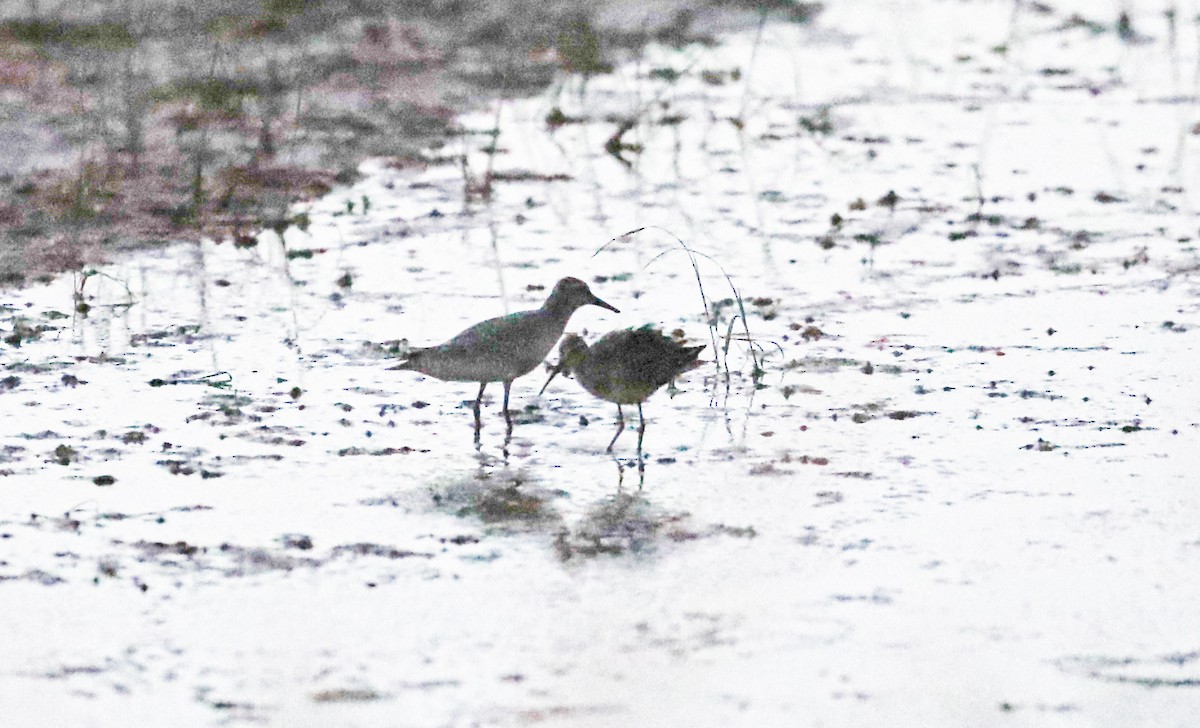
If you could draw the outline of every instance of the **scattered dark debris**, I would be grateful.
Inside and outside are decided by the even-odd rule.
[[[172,475],[191,475],[196,472],[196,468],[187,462],[179,460],[159,460],[156,464],[167,468]]]
[[[178,555],[190,558],[199,553],[205,552],[206,549],[188,543],[184,541],[179,541],[171,543],[140,540],[129,545],[142,552],[143,556],[148,558],[164,555]]]
[[[836,594],[832,597],[835,601],[842,602],[861,602],[882,605],[893,604],[893,598],[882,591],[877,591],[868,595],[854,595]]]
[[[810,464],[820,466],[828,465],[829,461],[827,457],[802,455],[798,457],[793,457],[790,453],[786,453],[781,457],[781,462],[786,463],[795,463],[803,465]]]
[[[790,474],[794,471],[778,468],[774,462],[767,462],[753,465],[749,471],[749,475],[783,475]]]
[[[799,128],[808,134],[827,136],[832,134],[835,129],[828,106],[822,106],[815,113],[806,116],[802,115],[798,119]]]
[[[1036,443],[1027,444],[1021,449],[1029,450],[1033,450],[1041,452],[1049,452],[1058,449],[1060,446],[1052,444],[1052,443],[1039,437]]]
[[[344,553],[359,556],[376,556],[389,559],[400,559],[413,557],[432,558],[433,554],[425,552],[419,552],[371,543],[357,543],[335,546],[331,551],[331,556],[336,557]]]
[[[1127,657],[1114,657],[1094,655],[1080,655],[1058,659],[1057,666],[1063,671],[1101,680],[1106,682],[1138,685],[1150,688],[1183,687],[1191,688],[1200,687],[1200,679],[1186,674],[1181,677],[1161,677],[1137,674],[1149,666],[1157,667],[1164,664],[1176,669],[1196,660],[1198,656],[1195,652],[1184,653],[1174,652],[1148,659]]]
[[[545,119],[545,123],[549,129],[553,130],[565,125],[584,123],[587,119],[583,117],[572,117],[565,114],[559,107],[555,106],[551,110],[547,115]]]
[[[657,67],[649,70],[648,74],[648,78],[656,80],[660,80],[669,83],[674,83],[686,74],[686,71],[682,71],[669,67]]]
[[[190,344],[210,337],[198,335],[201,328],[199,324],[177,326],[174,330],[164,330],[133,334],[130,338],[130,346],[173,346],[172,339],[180,339],[185,343]]]
[[[814,325],[804,325],[794,322],[789,324],[789,328],[794,331],[799,331],[801,338],[807,341],[812,341],[819,340],[827,335],[821,329]]]
[[[809,356],[786,362],[783,367],[786,370],[794,370],[798,369],[805,372],[818,373],[830,373],[839,371],[843,367],[859,367],[862,363],[858,360],[846,358],[824,357]]]
[[[1125,270],[1137,265],[1144,265],[1149,262],[1148,249],[1145,245],[1136,250],[1132,256],[1123,260],[1122,264]]]
[[[239,703],[231,701],[218,700],[208,704],[215,710],[230,711],[237,711],[248,714],[253,712],[256,708],[255,704],[247,703]]]
[[[384,699],[386,695],[369,689],[350,689],[343,688],[323,690],[312,694],[311,699],[318,703],[344,703],[369,702]]]
[[[299,567],[315,567],[320,566],[322,562],[316,559],[294,557],[276,554],[261,548],[250,548],[224,543],[219,547],[219,552],[235,557],[239,564],[226,572],[229,576],[243,576],[248,574],[274,570],[283,571],[290,571]]]
[[[45,571],[38,569],[29,569],[19,576],[12,576],[0,575],[0,582],[22,580],[35,582],[43,586],[51,586],[66,582],[63,578]]]
[[[224,473],[217,471],[209,470],[187,461],[181,460],[159,460],[155,464],[165,467],[173,475],[177,475],[190,476],[198,472],[203,480],[223,477]]]
[[[27,449],[22,446],[11,445],[5,444],[0,447],[0,463],[6,463],[18,460]]]
[[[735,526],[728,526],[724,524],[716,524],[711,527],[711,533],[715,535],[719,534],[726,535],[738,538],[755,538],[758,534],[755,528],[752,526],[739,527]]]
[[[255,235],[238,231],[233,234],[232,238],[234,247],[240,249],[251,248],[257,246],[259,241]]]
[[[59,444],[53,452],[54,462],[66,466],[73,462],[78,460],[78,452],[73,448],[64,444]]]
[[[44,516],[36,513],[30,514],[29,525],[41,528],[41,524],[47,524],[60,531],[79,532],[80,528],[83,524],[79,519],[73,518],[68,513],[60,517],[56,516]]]
[[[224,389],[230,387],[232,383],[232,375],[227,372],[219,372],[198,377],[190,376],[193,372],[183,372],[173,375],[171,379],[154,378],[147,383],[152,387],[159,387],[168,385],[201,384],[220,389]]]
[[[740,80],[742,76],[740,68],[735,68],[728,70],[714,70],[706,69],[700,71],[700,78],[706,85],[719,86],[731,82],[736,82]]]
[[[759,313],[763,320],[773,320],[777,315],[777,300],[767,297],[754,297],[749,300],[752,306],[759,310]]]
[[[44,673],[44,677],[51,679],[60,679],[71,676],[84,674],[89,675],[101,674],[107,671],[110,667],[102,667],[95,665],[65,665],[56,670]]]
[[[279,538],[284,548],[288,548],[302,550],[311,550],[313,546],[312,538],[304,534],[285,534]]]
[[[170,509],[171,511],[178,512],[196,512],[213,510],[212,506],[197,504],[199,505],[193,505],[177,506]]]
[[[563,173],[538,173],[526,170],[511,170],[509,171],[495,172],[491,174],[490,179],[494,181],[513,182],[557,182],[570,181],[574,179],[571,175]]]
[[[406,446],[402,446],[398,448],[392,447],[371,450],[355,446],[338,450],[337,455],[341,457],[350,456],[366,455],[371,456],[386,456],[398,454],[423,453],[427,453],[431,451],[427,449],[417,449]]]

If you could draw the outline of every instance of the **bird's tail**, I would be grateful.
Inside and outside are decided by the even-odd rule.
[[[408,352],[407,359],[396,365],[388,368],[387,371],[402,370],[413,370],[415,371],[420,369],[420,361],[423,350],[419,349],[413,349]]]
[[[704,345],[692,347],[686,347],[681,351],[680,362],[680,366],[686,366],[685,372],[698,367],[702,364],[698,359],[699,354],[707,347]]]

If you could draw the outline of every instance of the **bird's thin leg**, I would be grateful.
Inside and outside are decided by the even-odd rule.
[[[623,412],[620,404],[618,404],[618,425],[617,430],[609,444],[606,450],[607,453],[611,453],[614,445],[617,439],[623,430],[624,428]]]
[[[486,382],[482,382],[477,397],[473,404],[475,440],[477,447],[480,443],[481,421],[480,409],[482,396],[486,387]]]
[[[511,431],[512,423],[509,411],[509,404],[510,392],[513,380],[505,380],[503,383],[504,388],[503,411],[508,426]]]
[[[637,449],[639,472],[644,472],[643,449],[643,441],[645,429],[645,422],[641,402],[638,406],[639,421]]]
[[[502,449],[505,464],[507,464],[509,455],[509,445],[511,441],[513,429],[513,422],[509,414],[508,404],[510,391],[512,380],[506,380],[504,383],[504,412],[506,423],[506,430],[504,442]]]

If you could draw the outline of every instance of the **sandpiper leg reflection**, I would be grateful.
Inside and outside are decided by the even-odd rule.
[[[626,469],[626,464],[621,458],[608,453],[617,467],[618,473],[618,480],[617,489],[619,494],[623,487],[624,477],[624,473]],[[645,474],[645,469],[641,459],[639,459],[638,478],[638,488],[639,492],[644,486]]]
[[[508,429],[511,433],[512,423],[509,407],[510,392],[513,380],[512,379],[503,381],[504,389],[503,406],[502,410],[505,418]]]
[[[617,439],[622,432],[625,426],[624,422],[622,409],[620,404],[618,404],[618,417],[617,430],[606,449],[606,453],[612,453],[613,448]]]
[[[514,424],[509,411],[509,397],[512,380],[508,380],[504,382],[504,393],[503,410],[506,423],[505,437],[503,442],[502,449],[503,460],[507,465],[509,457],[509,448],[512,438]]]
[[[643,443],[644,434],[646,425],[641,403],[638,403],[639,424],[637,450],[638,463],[639,473],[644,472]]]

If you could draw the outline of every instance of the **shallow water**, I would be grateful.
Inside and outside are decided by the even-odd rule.
[[[1198,316],[1196,74],[1196,12],[1181,9],[1173,46],[1158,7],[1135,13],[1133,37],[1066,26],[1077,4],[1047,14],[1009,3],[873,3],[830,7],[814,26],[771,24],[711,48],[657,49],[636,65],[462,119],[467,134],[439,154],[464,154],[478,193],[488,168],[508,176],[466,202],[461,165],[398,171],[373,162],[364,181],[310,206],[311,227],[240,250],[228,243],[173,247],[7,296],[4,336],[25,333],[4,350],[0,591],[5,597],[0,703],[24,725],[152,725],[169,709],[176,724],[369,725],[1187,725],[1200,709],[1200,550],[1194,370]],[[605,457],[616,413],[569,381],[517,380],[512,408],[521,410],[506,458],[497,384],[486,397],[481,451],[472,448],[470,401],[477,387],[387,371],[390,340],[436,343],[480,318],[537,306],[560,275],[578,275],[623,313],[581,308],[569,329],[596,334],[651,322],[708,344],[705,364],[647,402],[646,467],[640,488],[631,427]],[[721,352],[736,306],[722,306],[713,338],[683,243],[709,258],[696,258],[708,305],[733,297],[722,268],[745,303],[752,348],[737,321],[727,354]],[[639,121],[622,139],[624,163],[604,150],[622,118]],[[546,129],[553,107],[588,121]],[[485,153],[498,118],[497,155]]]

